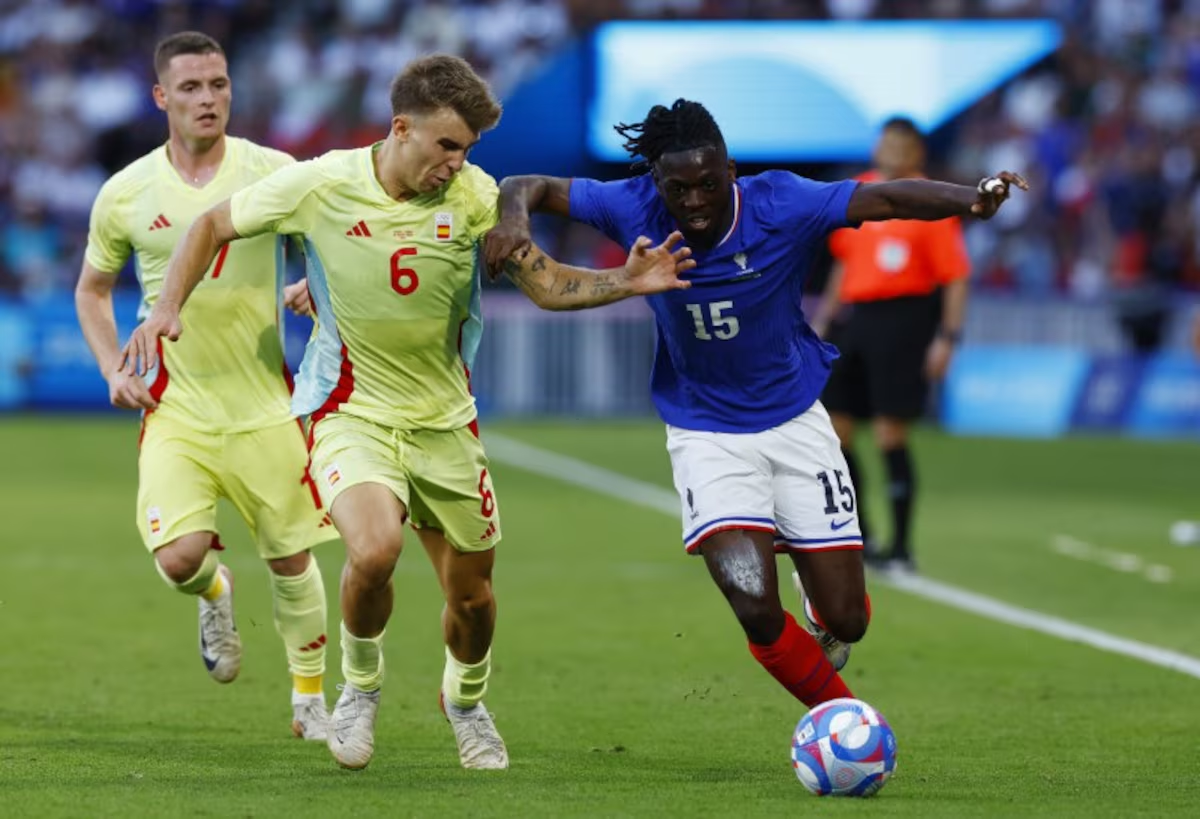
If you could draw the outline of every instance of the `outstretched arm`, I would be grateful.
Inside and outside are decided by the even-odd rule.
[[[164,336],[173,341],[183,333],[179,315],[184,303],[202,279],[223,245],[240,237],[233,227],[228,199],[208,210],[196,219],[172,254],[160,293],[149,315],[134,332],[122,351],[121,369],[130,374],[144,374],[157,363],[157,340]]]
[[[596,270],[560,264],[535,245],[531,245],[528,252],[515,254],[504,263],[503,269],[518,287],[539,307],[554,311],[583,309],[600,306],[631,297],[690,287],[690,282],[680,279],[679,274],[696,266],[687,247],[673,249],[683,236],[675,231],[660,245],[653,248],[649,239],[640,236],[631,250],[624,267]]]
[[[549,212],[565,217],[569,216],[570,179],[535,175],[507,177],[499,186],[499,203],[500,217],[496,226],[489,232],[485,241],[485,259],[489,273],[494,277],[499,274],[513,254],[527,252],[531,245],[529,214],[535,211]]]
[[[973,216],[983,219],[992,217],[1009,195],[1011,185],[1015,185],[1022,190],[1028,190],[1028,184],[1019,174],[1003,171],[995,176],[985,178],[975,187],[922,179],[903,179],[877,183],[863,183],[851,196],[847,211],[847,221],[852,224],[893,219],[909,219],[934,221],[955,216]]]

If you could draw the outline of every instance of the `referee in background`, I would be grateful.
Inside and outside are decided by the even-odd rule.
[[[914,572],[910,533],[917,480],[908,443],[909,426],[925,412],[929,384],[943,378],[961,336],[968,290],[969,262],[958,218],[934,222],[899,220],[866,223],[859,228],[838,230],[829,238],[834,267],[811,325],[818,334],[838,346],[842,356],[836,361],[821,400],[830,414],[859,497],[859,518],[869,564],[895,572]],[[870,420],[887,470],[892,521],[891,549],[883,551],[871,536],[861,500],[864,484],[853,450],[855,422]],[[858,178],[865,182],[924,177],[926,150],[923,135],[910,119],[895,117],[884,124],[873,155],[874,169]]]

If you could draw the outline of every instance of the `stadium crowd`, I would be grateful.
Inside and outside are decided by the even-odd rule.
[[[464,55],[505,95],[565,41],[601,20],[622,18],[775,19],[845,19],[1055,17],[1067,32],[1063,47],[933,135],[933,175],[971,182],[983,169],[1020,168],[1034,185],[1034,195],[1016,198],[994,221],[971,226],[969,237],[976,289],[1121,301],[1132,314],[1154,315],[1172,292],[1200,287],[1200,0],[614,0],[303,0],[281,6],[265,0],[170,1],[166,0],[0,0],[0,291],[28,299],[69,290],[77,274],[91,201],[106,177],[162,140],[165,127],[148,94],[153,78],[147,50],[160,35],[190,27],[206,31],[227,45],[235,88],[233,132],[305,157],[374,140],[390,113],[381,108],[391,76],[410,58],[434,50]],[[858,169],[829,168],[829,177]],[[567,232],[562,242],[587,241]],[[565,246],[562,258],[580,255]]]

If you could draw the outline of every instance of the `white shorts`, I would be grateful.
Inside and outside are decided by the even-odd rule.
[[[835,431],[824,407],[818,402],[803,414],[775,428],[756,433],[714,433],[667,426],[667,447],[671,458],[675,485],[681,499],[684,549],[696,554],[704,540],[718,532],[737,529],[774,533],[777,551],[813,551],[862,548],[856,497]]]

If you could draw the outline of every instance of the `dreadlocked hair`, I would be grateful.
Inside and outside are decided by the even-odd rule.
[[[644,171],[664,154],[706,147],[712,147],[725,150],[724,138],[717,124],[707,109],[700,103],[679,98],[669,108],[659,105],[653,107],[643,122],[630,124],[621,123],[613,127],[625,140],[623,147],[634,157],[641,157],[632,167],[637,171]]]

